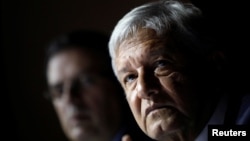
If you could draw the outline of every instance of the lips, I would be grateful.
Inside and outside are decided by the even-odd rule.
[[[71,125],[72,126],[81,126],[87,123],[89,123],[91,118],[87,115],[85,114],[75,114],[71,116],[72,117],[68,119],[68,121]]]
[[[171,113],[177,110],[173,107],[174,106],[163,104],[153,104],[153,105],[147,108],[146,111],[146,116],[152,112],[156,110],[163,109],[164,108],[170,110]]]

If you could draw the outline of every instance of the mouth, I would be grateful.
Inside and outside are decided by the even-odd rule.
[[[89,123],[91,122],[91,118],[90,117],[85,115],[78,114],[73,116],[69,119],[68,123],[69,122],[71,126],[76,127],[80,127],[84,126]]]
[[[168,113],[172,113],[177,110],[172,106],[170,105],[157,104],[153,104],[153,105],[147,108],[146,111],[146,116],[155,111],[162,109],[166,109],[170,112]]]

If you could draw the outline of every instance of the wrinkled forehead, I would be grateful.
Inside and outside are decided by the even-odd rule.
[[[170,55],[173,55],[176,47],[174,41],[171,36],[168,35],[170,34],[158,35],[154,30],[150,29],[143,29],[139,30],[135,33],[134,34],[129,36],[125,39],[119,45],[116,50],[116,58],[122,56],[122,54],[126,53],[129,51],[133,54],[135,50],[139,48],[143,50],[143,48],[148,50],[149,48],[151,52],[163,51],[164,49],[164,52]]]
[[[117,46],[116,55],[116,56],[120,56],[118,55],[124,51],[121,50],[127,50],[131,48],[132,47],[136,47],[145,42],[148,42],[152,40],[159,40],[159,38],[153,30],[146,29],[142,29],[140,30],[139,30],[135,33],[131,34],[125,39]]]
[[[154,30],[150,29],[143,29],[123,41],[118,47],[116,51],[116,56],[113,61],[114,65],[114,67],[118,67],[116,66],[122,64],[118,64],[125,60],[129,57],[132,58],[136,56],[148,56],[145,58],[152,58],[152,56],[156,57],[157,55],[166,57],[181,65],[185,66],[191,63],[194,59],[199,60],[192,49],[193,48],[188,46],[192,44],[186,44],[185,40],[182,39],[182,37],[175,37],[175,34],[169,33],[164,34],[166,35],[158,35]]]

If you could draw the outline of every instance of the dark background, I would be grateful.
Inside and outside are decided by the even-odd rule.
[[[1,67],[0,71],[1,93],[1,112],[1,122],[0,126],[2,130],[0,140],[13,141],[11,140],[26,141],[66,141],[52,106],[50,102],[45,100],[43,96],[46,86],[44,67],[44,52],[46,44],[57,35],[77,29],[90,29],[99,30],[109,34],[117,22],[126,12],[135,7],[151,0],[90,0],[23,0],[1,0],[1,27],[0,31],[1,35],[0,44],[1,42],[0,59]],[[219,36],[222,41],[222,45],[230,55],[231,65],[232,81],[244,81],[249,79],[244,75],[248,72],[247,68],[249,63],[249,55],[247,51],[249,47],[249,38],[246,20],[249,16],[247,13],[248,9],[244,3],[230,3],[230,1],[223,2],[204,1],[194,0],[195,3],[203,9],[206,14],[214,18],[221,26],[219,33],[226,33]]]

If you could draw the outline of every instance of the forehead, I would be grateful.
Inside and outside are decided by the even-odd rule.
[[[128,52],[131,51],[131,53],[136,53],[133,51],[140,49],[146,49],[146,48],[147,47],[155,46],[154,47],[162,46],[164,44],[164,40],[163,39],[158,37],[153,30],[148,30],[144,29],[146,30],[139,30],[138,33],[137,33],[131,37],[128,38],[121,43],[118,48],[116,52],[116,54],[118,57],[123,55],[123,54]],[[147,48],[148,49],[153,50],[155,50],[155,48]]]
[[[170,37],[166,35],[167,36],[158,36],[153,30],[149,29],[142,29],[137,32],[137,33],[123,41],[119,46],[116,51],[116,59],[124,58],[123,59],[133,56],[133,57],[138,55],[142,57],[142,56],[147,55],[151,55],[147,57],[149,57],[159,53],[164,53],[168,54],[172,49],[172,45],[173,47],[172,41]]]
[[[158,36],[157,35],[153,30],[145,30],[147,29],[139,31],[136,35],[135,35],[122,42],[118,48],[116,52],[116,56],[113,61],[114,61],[114,66],[116,73],[126,68],[134,67],[140,65],[144,64],[145,65],[153,62],[157,59],[163,58],[166,59],[179,66],[184,66],[188,64],[190,59],[189,60],[190,57],[187,52],[182,48],[186,48],[179,45],[183,43],[176,43],[176,42],[170,34],[166,35]]]
[[[61,79],[69,79],[74,77],[83,71],[87,71],[90,69],[94,69],[96,65],[94,64],[98,64],[98,61],[90,52],[75,48],[73,49],[67,49],[59,52],[55,54],[49,59],[47,67],[47,76],[49,83],[55,83]]]

